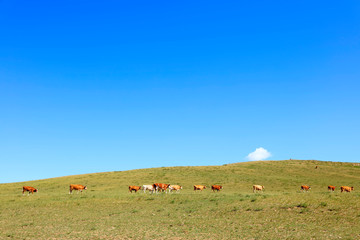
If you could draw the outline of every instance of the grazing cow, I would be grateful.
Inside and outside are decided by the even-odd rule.
[[[170,185],[169,188],[169,192],[175,191],[175,189],[177,193],[178,192],[182,189],[183,189],[182,186],[178,185]]]
[[[201,190],[206,189],[206,186],[204,185],[194,185],[194,191],[198,190],[203,191]]]
[[[224,188],[220,185],[212,185],[211,188],[214,193],[216,189],[216,191],[219,191]]]
[[[328,187],[328,191],[333,191],[331,192],[335,191],[335,186],[333,186],[329,185]]]
[[[302,185],[301,188],[302,191],[307,191],[311,189],[311,187],[306,185]]]
[[[165,193],[167,193],[166,190],[167,190],[170,184],[156,183],[153,184],[154,189],[155,187],[156,193],[160,191],[158,190],[162,191],[165,191]]]
[[[83,190],[87,190],[87,187],[83,185],[71,184],[70,185],[70,189],[69,194],[71,194],[73,190],[80,191],[82,193]]]
[[[347,192],[350,192],[354,190],[354,187],[342,186],[341,186],[340,190],[341,188],[341,192],[345,192],[343,191]]]
[[[253,185],[253,192],[262,191],[266,188],[265,187],[261,185]]]
[[[155,189],[153,185],[144,185],[142,186],[144,193],[146,193],[146,189],[147,190],[152,193],[153,193]]]
[[[23,194],[24,196],[24,192],[27,191],[28,193],[29,195],[31,191],[32,195],[34,192],[38,192],[38,189],[35,188],[30,186],[23,186]]]
[[[132,191],[135,191],[135,193],[139,190],[141,190],[141,186],[129,186],[129,192],[132,193]]]

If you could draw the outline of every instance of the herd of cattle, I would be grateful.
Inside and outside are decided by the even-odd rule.
[[[142,189],[143,189],[144,193],[147,191],[148,191],[151,193],[157,192],[155,193],[162,192],[175,192],[173,191],[179,192],[183,187],[179,185],[175,185],[159,183],[156,183],[151,185],[135,186],[129,186],[129,192],[133,192],[134,191],[136,192]],[[220,185],[212,185],[211,187],[212,191],[220,191],[223,187]],[[194,185],[194,191],[206,189],[206,186],[204,185]]]
[[[354,190],[354,187],[342,186],[340,188],[341,193],[342,192],[350,192]],[[301,188],[302,191],[307,191],[311,189],[311,187],[306,185],[302,185]],[[330,191],[334,192],[336,187],[334,186],[329,185],[328,187],[328,191]]]
[[[159,183],[155,183],[151,185],[133,186],[129,186],[129,192],[132,193],[133,191],[136,192],[142,189],[146,194],[146,191],[153,193],[163,192],[167,193],[167,190],[169,193],[174,191],[179,192],[183,187],[179,185],[175,185]],[[69,195],[74,190],[82,192],[83,190],[87,190],[87,186],[75,184],[70,184]],[[38,189],[30,186],[23,186],[23,194],[26,192],[31,193],[38,192]],[[354,187],[342,186],[340,188],[340,192],[350,192],[354,190]],[[265,187],[261,185],[253,185],[253,192],[264,191]],[[201,191],[207,187],[204,185],[193,185],[194,191]],[[212,185],[211,188],[213,192],[217,191],[217,192],[224,188],[220,185]],[[302,185],[300,190],[304,191],[308,191],[312,188],[306,185]],[[335,191],[335,186],[328,185],[328,191]]]

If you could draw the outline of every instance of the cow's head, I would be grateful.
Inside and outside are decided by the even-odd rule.
[[[84,190],[87,190],[87,187],[85,185]]]
[[[351,190],[354,190],[354,187],[351,187]]]
[[[220,189],[223,189],[223,186],[220,186]]]
[[[180,185],[180,189],[183,189],[182,185],[181,187]]]
[[[34,192],[38,192],[38,189],[35,189]]]
[[[205,190],[206,188],[205,184],[204,186],[203,186]]]

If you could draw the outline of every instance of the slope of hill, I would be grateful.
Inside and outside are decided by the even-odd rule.
[[[63,177],[20,183],[0,184],[0,238],[33,239],[149,239],[229,239],[238,238],[245,239],[268,238],[273,239],[286,238],[299,239],[308,238],[333,239],[341,237],[353,239],[360,238],[360,195],[357,191],[360,187],[360,166],[350,163],[290,160],[236,163],[219,166],[185,167],[169,167],[89,174]],[[151,184],[155,182],[178,184],[184,187],[181,193],[159,194],[129,193],[127,185],[136,185]],[[203,184],[209,187],[213,184],[223,185],[224,189],[218,193],[213,193],[209,188],[201,192],[193,192],[193,184]],[[70,183],[87,185],[88,190],[81,194],[68,194]],[[39,192],[29,196],[21,194],[23,184],[37,187]],[[265,192],[256,194],[252,193],[252,184],[265,185]],[[349,193],[340,193],[339,189],[341,185],[354,186],[356,191]],[[312,186],[310,192],[302,193],[299,187],[304,184]],[[326,190],[328,185],[338,186],[333,194]]]

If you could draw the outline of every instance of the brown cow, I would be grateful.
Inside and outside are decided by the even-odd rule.
[[[311,187],[306,185],[302,185],[301,188],[302,191],[309,191],[307,190],[311,189]]]
[[[135,191],[135,193],[139,190],[141,190],[141,186],[129,186],[129,192],[133,193],[131,192],[134,191]]]
[[[335,191],[335,188],[337,187],[329,185],[328,187],[328,191],[333,191],[331,192]]]
[[[216,189],[216,191],[219,191],[224,188],[220,185],[212,185],[211,188],[214,193]]]
[[[157,194],[158,193],[160,189],[160,191],[165,191],[166,194],[168,192],[166,192],[168,188],[170,185],[171,184],[156,183],[154,183],[153,186],[155,189]]]
[[[253,192],[260,191],[262,191],[266,188],[264,186],[260,185],[253,185]]]
[[[80,191],[82,193],[83,190],[87,190],[87,187],[83,185],[74,184],[70,184],[70,189],[69,194],[71,194],[73,190]]]
[[[34,192],[38,192],[38,189],[35,188],[30,186],[23,186],[23,194],[24,196],[24,192],[27,191],[28,193],[29,195],[31,191],[32,195]]]
[[[201,190],[206,189],[206,186],[204,185],[194,185],[194,191],[198,190],[203,191]]]
[[[354,187],[342,186],[341,186],[340,190],[341,188],[341,192],[345,192],[343,191],[347,192],[350,192],[354,190]]]

